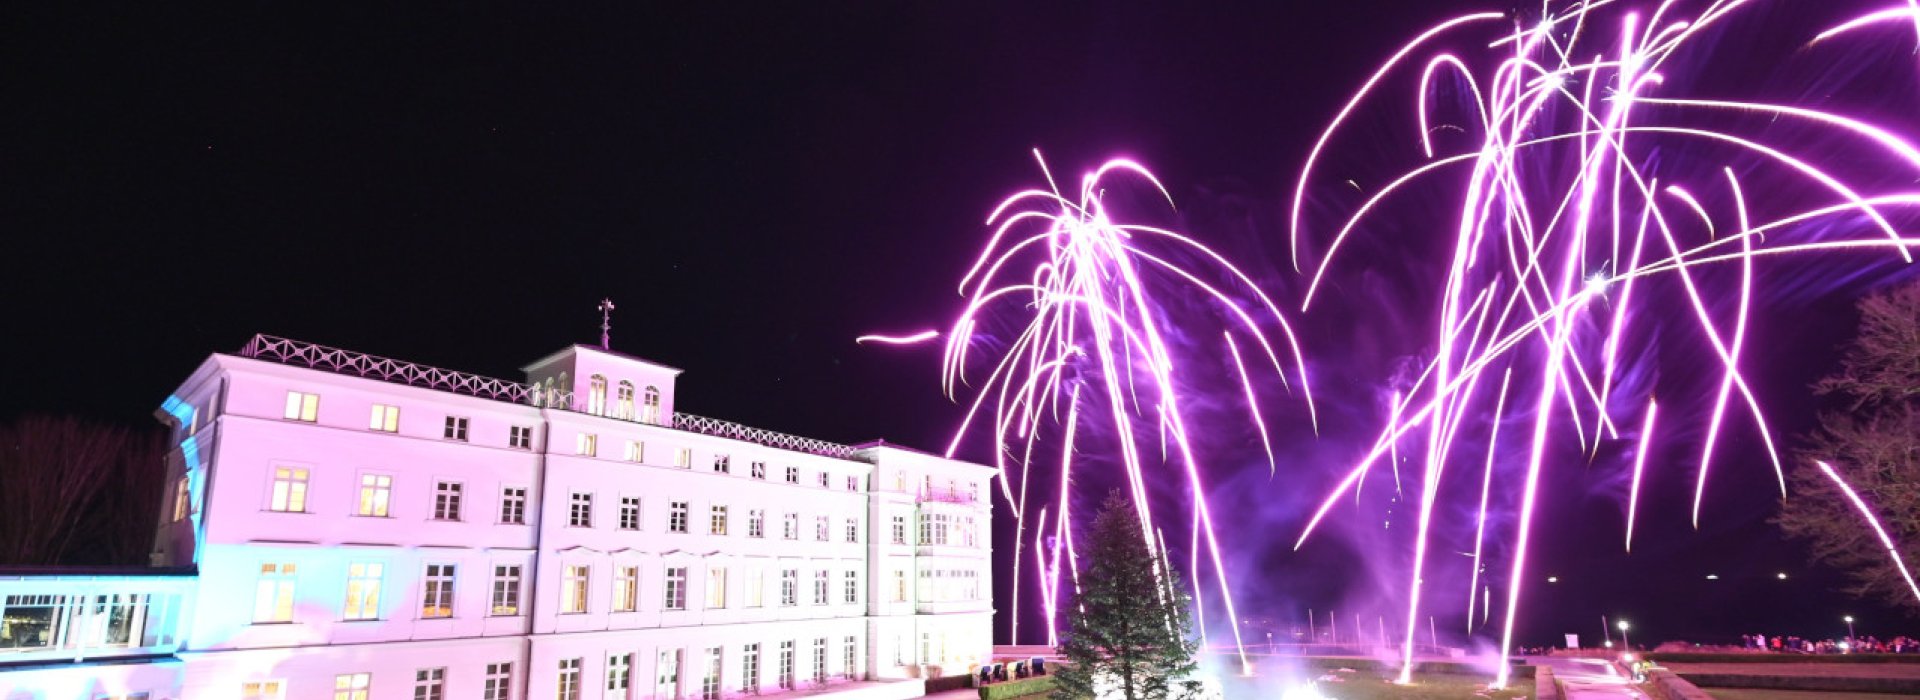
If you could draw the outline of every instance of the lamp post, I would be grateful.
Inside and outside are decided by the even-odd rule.
[[[1845,615],[1843,619],[1847,625],[1849,630],[1848,636],[1848,640],[1850,643],[1855,639],[1854,626],[1854,617],[1850,615]]]
[[[1628,640],[1628,633],[1630,626],[1628,621],[1622,620],[1617,622],[1617,628],[1622,634],[1622,647],[1631,652],[1630,642]]]

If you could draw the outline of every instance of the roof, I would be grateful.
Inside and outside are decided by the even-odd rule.
[[[565,353],[586,350],[609,355],[644,364],[678,374],[685,370],[629,354],[593,345],[581,344],[572,344],[538,359],[520,368],[524,372],[556,360]]]

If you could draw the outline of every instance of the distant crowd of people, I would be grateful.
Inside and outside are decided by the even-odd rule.
[[[1744,646],[1747,650],[1810,654],[1865,653],[1888,653],[1895,654],[1920,653],[1920,640],[1902,635],[1885,641],[1871,636],[1840,640],[1830,639],[1818,640],[1806,639],[1795,636],[1768,636],[1760,634],[1742,636]]]

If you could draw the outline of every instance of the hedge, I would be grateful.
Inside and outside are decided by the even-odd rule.
[[[1650,652],[1643,655],[1648,660],[1665,663],[1856,663],[1873,664],[1890,663],[1907,664],[1920,663],[1920,654],[1803,654],[1781,653],[1697,652]]]
[[[1003,700],[1047,693],[1051,692],[1055,687],[1054,676],[1046,675],[989,684],[979,688],[979,697],[983,700]]]
[[[1741,688],[1810,691],[1920,695],[1920,679],[1864,677],[1760,675],[1696,673],[1680,673],[1680,677],[1701,688]]]

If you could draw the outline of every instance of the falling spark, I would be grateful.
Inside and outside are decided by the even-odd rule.
[[[1825,461],[1815,461],[1818,467],[1824,475],[1836,485],[1859,512],[1864,520],[1871,526],[1893,563],[1909,587],[1917,602],[1920,602],[1920,584],[1916,584],[1915,580],[1902,559],[1895,544],[1869,506],[1839,474]]]

